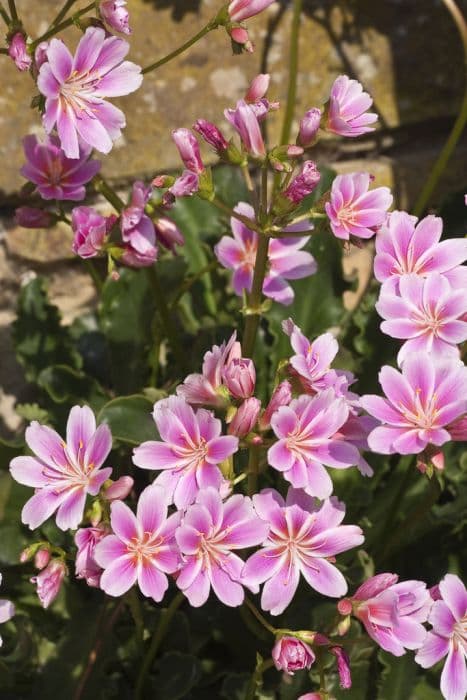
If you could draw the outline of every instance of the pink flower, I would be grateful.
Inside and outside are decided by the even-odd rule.
[[[379,380],[387,398],[371,395],[364,396],[359,400],[363,408],[384,424],[374,429],[368,437],[368,443],[372,451],[383,454],[419,454],[429,445],[441,446],[451,439],[446,426],[467,412],[467,369],[462,363],[455,360],[436,360],[430,355],[420,352],[405,359],[401,374],[392,367],[384,366],[380,371]]]
[[[249,397],[254,393],[256,378],[256,372],[254,364],[252,360],[247,358],[234,358],[225,365],[222,373],[223,383],[234,398],[239,399],[244,399]]]
[[[263,159],[266,155],[266,150],[259,123],[254,106],[241,99],[237,104],[235,109],[227,109],[223,112],[226,118],[238,132],[245,150],[253,157],[259,159]]]
[[[235,435],[240,438],[242,438],[252,431],[256,423],[261,407],[261,402],[256,397],[249,397],[239,407],[229,425],[228,433],[231,435]]]
[[[28,525],[32,530],[38,527],[57,510],[56,523],[61,530],[76,529],[82,519],[87,493],[96,496],[102,485],[111,474],[112,468],[101,468],[112,447],[112,437],[109,427],[103,424],[96,428],[96,421],[93,413],[89,407],[74,406],[70,412],[67,423],[66,442],[52,429],[34,420],[26,430],[25,438],[28,446],[35,456],[22,456],[14,458],[10,464],[10,471],[16,482],[36,488],[35,493],[25,505],[22,511],[22,522]]]
[[[37,594],[41,603],[44,608],[48,608],[51,603],[55,600],[59,592],[67,571],[66,563],[61,559],[53,559],[38,575],[30,579],[32,583],[36,584],[37,588]]]
[[[304,488],[311,494],[319,498],[326,498],[330,496],[333,488],[331,478],[323,465],[341,469],[357,464],[359,460],[359,453],[355,446],[334,436],[348,418],[349,410],[345,400],[337,397],[331,388],[312,397],[303,395],[277,410],[271,418],[271,426],[278,439],[268,451],[268,461],[270,465],[284,474],[284,478],[297,488]]]
[[[381,324],[381,331],[394,338],[409,339],[403,345],[397,357],[400,366],[411,353],[428,352],[435,357],[446,358],[450,356],[456,358],[460,356],[457,344],[467,340],[467,322],[461,319],[467,312],[467,302],[465,289],[453,289],[444,275],[433,271],[425,278],[412,273],[400,277],[398,286],[399,290],[398,296],[391,288],[383,285],[376,309],[385,320]]]
[[[199,190],[199,176],[194,172],[189,170],[185,170],[180,177],[177,178],[173,184],[164,195],[163,202],[164,206],[172,206],[177,197],[191,196]]]
[[[217,153],[221,154],[229,148],[229,144],[221,132],[216,125],[203,119],[198,119],[193,126],[194,130],[199,133],[202,137]]]
[[[466,660],[467,638],[467,591],[459,577],[448,573],[439,584],[439,593],[441,597],[433,603],[428,619],[433,629],[427,633],[425,641],[415,657],[415,661],[424,668],[429,668],[448,655],[441,675],[441,691],[445,700],[464,700],[467,693],[467,675]]]
[[[306,277],[316,272],[317,268],[316,262],[311,254],[300,249],[308,242],[309,237],[296,237],[298,238],[272,239],[269,244],[268,253],[268,269],[263,286],[263,294],[284,305],[290,305],[294,298],[293,290],[286,280]],[[235,292],[238,296],[242,296],[244,290],[251,292],[258,242],[258,234],[233,216],[231,222],[233,237],[224,236],[215,247],[215,253],[220,263],[225,267],[234,271],[232,283]],[[235,208],[236,212],[254,221],[254,210],[248,203],[240,202]]]
[[[385,223],[379,230],[375,240],[376,252],[374,263],[374,275],[381,283],[387,280],[398,281],[401,275],[413,273],[424,277],[431,272],[443,273],[453,286],[467,286],[467,268],[461,265],[467,258],[467,239],[463,238],[450,239],[440,242],[443,226],[442,218],[430,215],[420,220],[402,211],[394,211],[389,214]]]
[[[181,158],[184,164],[187,169],[198,174],[202,173],[205,169],[202,161],[198,142],[196,138],[189,129],[181,128],[176,130],[172,131],[172,137],[179,152]]]
[[[242,581],[252,588],[266,581],[262,592],[261,607],[274,615],[280,615],[291,602],[296,592],[301,574],[312,588],[325,596],[338,597],[347,592],[347,585],[342,574],[331,562],[337,554],[362,544],[364,538],[360,528],[352,525],[340,525],[345,515],[345,506],[334,498],[327,500],[318,508],[315,499],[301,490],[289,488],[286,501],[274,489],[267,489],[252,498],[258,516],[271,525],[269,535],[263,542],[263,548],[252,555],[246,563],[242,575]]]
[[[275,0],[232,0],[228,6],[228,11],[231,21],[236,22],[241,22],[258,14],[271,5],[272,5]]]
[[[271,655],[277,670],[283,671],[292,677],[297,670],[310,669],[316,658],[314,653],[310,647],[302,641],[294,637],[284,635],[277,640],[273,648]]]
[[[300,174],[296,176],[282,194],[294,204],[299,204],[303,198],[310,194],[315,189],[319,182],[321,176],[316,165],[317,164],[309,160],[304,162]]]
[[[129,14],[125,4],[127,4],[126,0],[101,0],[99,7],[99,12],[103,20],[111,29],[128,35],[131,34],[131,30],[129,26]]]
[[[369,191],[369,187],[371,179],[368,173],[362,172],[336,176],[332,184],[330,201],[325,204],[325,209],[330,221],[331,229],[336,237],[345,240],[349,240],[351,236],[367,239],[372,237],[375,233],[376,228],[382,225],[386,218],[388,208],[392,205],[393,198],[388,187],[379,187]]]
[[[141,68],[133,63],[123,60],[129,49],[128,42],[113,36],[107,37],[103,28],[89,27],[79,42],[74,58],[62,41],[55,38],[51,40],[47,53],[48,61],[41,65],[37,84],[40,91],[46,98],[43,122],[46,132],[50,133],[56,123],[61,145],[68,158],[79,158],[79,136],[86,143],[102,152],[107,153],[111,150],[113,141],[120,137],[125,121],[124,115],[117,107],[106,101],[104,97],[116,97],[129,94],[140,87],[142,81]]]
[[[91,258],[97,256],[105,246],[110,231],[116,220],[116,216],[106,217],[102,216],[91,207],[81,206],[73,208],[72,215],[72,229],[74,233],[74,238],[72,246],[73,252],[84,259]]]
[[[369,579],[359,587],[352,597],[339,602],[338,608],[344,614],[348,614],[350,610],[363,624],[369,636],[385,650],[396,656],[405,655],[405,649],[418,649],[423,644],[426,634],[423,624],[427,619],[432,603],[430,595],[425,583],[413,580],[398,583],[398,576],[394,574],[383,573]]]
[[[297,700],[328,700],[319,692],[311,692],[300,696]]]
[[[102,569],[97,563],[94,556],[97,544],[110,534],[110,528],[104,524],[100,524],[96,527],[92,527],[79,529],[76,533],[74,539],[78,549],[75,562],[75,572],[78,579],[85,579],[88,586],[93,587],[99,587]]]
[[[223,342],[220,346],[214,345],[211,350],[205,353],[202,368],[202,373],[194,373],[187,376],[182,384],[177,387],[177,395],[182,396],[187,403],[194,405],[207,405],[215,407],[222,407],[225,403],[225,397],[223,394],[222,376],[223,370],[227,363],[235,356],[241,356],[237,351],[236,332],[234,332],[228,342]]]
[[[183,234],[174,222],[166,217],[160,217],[153,221],[155,229],[157,242],[175,254],[175,250],[176,246],[183,246],[185,242]]]
[[[234,607],[241,605],[244,599],[244,591],[240,581],[240,577],[244,561],[231,551],[256,545],[263,541],[267,535],[269,526],[261,521],[255,513],[250,498],[238,494],[229,498],[223,503],[220,495],[216,489],[208,487],[198,493],[194,504],[189,507],[175,535],[183,560],[181,570],[176,581],[177,585],[184,593],[193,607],[200,607],[207,601],[211,587],[218,598],[226,605]]]
[[[37,191],[44,200],[71,200],[76,201],[84,199],[86,192],[85,186],[99,171],[102,164],[98,161],[88,159],[92,148],[86,146],[80,146],[75,160],[68,158],[60,147],[60,143],[56,136],[49,136],[41,143],[35,135],[28,135],[23,140],[23,146],[27,161],[20,171],[23,176],[37,186]]]
[[[352,683],[350,665],[350,659],[348,653],[340,646],[329,647],[329,651],[336,657],[340,688],[344,689],[348,689],[352,687]]]
[[[195,412],[183,398],[178,396],[172,396],[155,403],[153,416],[162,441],[147,441],[134,450],[133,461],[136,466],[152,470],[165,470],[157,478],[155,482],[163,486],[168,499],[175,504],[177,508],[185,508],[194,501],[199,490],[212,486],[219,490],[223,480],[222,473],[217,465],[238,450],[238,438],[231,436],[221,436],[222,425],[220,420],[216,419],[213,414],[205,409],[199,409]]]
[[[0,624],[4,623],[10,620],[15,614],[15,608],[14,604],[10,601],[5,599],[0,599]],[[2,646],[3,642],[2,638],[0,636],[0,647]],[[2,574],[0,574],[0,585],[2,582]]]
[[[377,113],[367,113],[373,102],[368,93],[364,92],[361,84],[345,75],[341,75],[335,80],[331,89],[326,127],[328,131],[347,137],[356,137],[375,129],[369,125],[377,121]]]
[[[304,148],[310,147],[315,141],[320,126],[322,114],[320,109],[316,108],[313,108],[306,112],[300,123],[298,139],[297,140],[298,144]]]
[[[173,535],[180,522],[181,513],[177,512],[167,517],[167,500],[162,489],[153,484],[144,489],[139,498],[136,515],[122,501],[114,501],[111,506],[111,526],[114,534],[108,536],[98,543],[94,552],[94,557],[98,565],[104,569],[100,581],[100,587],[109,595],[117,597],[127,592],[136,582],[144,596],[152,598],[156,603],[161,601],[168,587],[167,575],[175,572],[179,565],[179,555]]]
[[[309,391],[314,393],[333,384],[337,376],[335,371],[331,370],[330,366],[337,354],[339,349],[337,341],[329,332],[319,336],[312,342],[305,337],[300,328],[290,319],[283,322],[282,327],[285,333],[290,336],[291,345],[296,354],[291,357],[289,361],[292,368],[299,375],[302,385]]]
[[[18,225],[27,228],[47,228],[51,226],[54,220],[53,216],[47,211],[33,207],[23,206],[15,209],[15,220]]]
[[[154,224],[149,216],[145,215],[145,207],[151,196],[151,187],[145,187],[144,182],[138,181],[133,184],[131,202],[121,213],[120,224],[125,251],[122,258],[123,264],[133,267],[143,267],[152,265],[157,258],[156,236]]]
[[[291,384],[286,380],[285,380],[276,387],[272,395],[269,403],[263,413],[259,421],[260,429],[263,430],[267,430],[270,426],[272,415],[282,406],[288,405],[292,398]]]
[[[27,71],[31,67],[32,59],[28,53],[25,36],[20,32],[16,32],[9,42],[8,49],[8,54],[20,71]]]

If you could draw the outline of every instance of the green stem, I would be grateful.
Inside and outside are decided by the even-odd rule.
[[[103,195],[112,206],[119,212],[120,212],[126,207],[124,202],[107,182],[103,178],[102,176],[98,175],[94,177],[92,182],[96,191]]]
[[[161,610],[161,618],[158,626],[152,638],[150,646],[143,661],[137,680],[134,696],[134,700],[141,700],[145,681],[161,644],[170,625],[175,613],[185,599],[183,594],[180,591],[173,599],[168,608]]]
[[[72,25],[83,15],[95,8],[95,2],[91,3],[62,22],[51,27],[41,36],[30,44],[29,51],[31,54],[39,44]]]
[[[247,488],[248,493],[250,496],[254,495],[257,491],[257,486],[259,469],[260,453],[260,449],[258,445],[251,445],[249,451],[248,475]]]
[[[294,0],[294,12],[292,20],[292,24],[290,42],[289,67],[289,78],[287,100],[281,138],[281,144],[286,144],[289,142],[292,123],[294,115],[297,89],[298,60],[299,52],[299,36],[302,5],[302,0]]]
[[[245,700],[254,700],[257,694],[257,688],[260,682],[265,671],[274,666],[274,663],[272,659],[267,659],[262,662],[255,670],[252,675],[245,698]]]
[[[66,0],[66,2],[53,21],[52,20],[51,27],[52,27],[60,23],[64,18],[73,5],[78,0]]]
[[[244,604],[265,629],[275,636],[277,631],[263,616],[257,609],[255,605],[245,596]]]
[[[12,21],[17,23],[18,19],[18,16],[15,4],[15,0],[8,0],[8,4]]]
[[[217,18],[214,18],[194,36],[178,48],[169,54],[141,70],[143,75],[156,69],[180,55],[206,35],[211,31],[215,29],[219,26],[218,23]]]
[[[0,4],[0,15],[4,21],[7,26],[11,25],[10,24],[10,19],[7,13],[2,4]],[[5,48],[5,52],[8,53],[8,52]]]
[[[261,233],[258,238],[258,246],[256,256],[252,288],[248,303],[249,309],[249,313],[246,319],[242,347],[243,357],[252,357],[261,314],[261,307],[262,291],[268,258],[269,239],[265,234]]]
[[[464,53],[464,70],[465,82],[464,95],[460,110],[445,144],[423,187],[414,207],[414,214],[419,217],[425,210],[432,194],[436,187],[441,176],[444,171],[453,152],[467,123],[467,25],[462,14],[454,1],[455,0],[442,0],[450,13],[457,27],[462,41]]]
[[[84,262],[87,270],[89,274],[93,281],[96,291],[99,296],[102,292],[103,286],[103,282],[92,260],[88,259],[85,259]]]
[[[156,267],[154,265],[148,268],[151,283],[154,291],[156,302],[156,309],[159,314],[167,337],[178,364],[181,369],[185,366],[185,357],[182,350],[177,333],[174,327],[170,311],[166,301],[164,293]]]
[[[235,218],[245,224],[249,228],[259,233],[261,230],[260,226],[254,221],[240,214],[229,207],[225,203],[218,199],[219,198],[214,197],[211,201],[212,204],[229,216]]]
[[[136,627],[136,634],[138,642],[141,646],[143,643],[144,627],[144,623],[142,613],[141,604],[137,593],[135,588],[132,588],[129,592],[126,597],[127,602]]]
[[[175,308],[178,303],[185,293],[200,279],[206,274],[214,270],[218,267],[218,263],[217,259],[212,261],[199,270],[197,273],[188,278],[180,288],[171,303],[169,308],[171,309]]]

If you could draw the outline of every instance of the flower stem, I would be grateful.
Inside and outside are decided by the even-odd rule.
[[[66,2],[53,21],[52,20],[51,27],[52,27],[60,23],[64,18],[68,12],[69,10],[77,0],[66,0]]]
[[[277,631],[264,617],[257,609],[255,605],[246,597],[244,603],[255,617],[265,629],[269,631],[273,635],[275,636]]]
[[[148,268],[151,283],[155,294],[156,306],[156,310],[160,317],[167,337],[178,364],[181,369],[185,366],[185,357],[180,344],[178,336],[173,324],[171,313],[165,299],[165,297],[156,267],[154,265]]]
[[[257,693],[258,685],[261,681],[263,675],[265,671],[272,667],[274,663],[272,659],[266,659],[259,665],[257,667],[253,673],[249,684],[247,692],[245,696],[245,700],[254,700]]]
[[[141,700],[145,681],[161,644],[170,625],[175,613],[185,599],[183,593],[179,592],[173,599],[168,608],[161,610],[161,618],[158,626],[152,638],[150,646],[143,661],[137,680],[134,696],[134,700]]]
[[[93,2],[88,5],[74,14],[70,17],[62,22],[51,27],[42,35],[30,44],[29,51],[31,54],[39,44],[72,25],[82,16],[95,8],[95,2]]]
[[[182,284],[173,300],[171,301],[169,309],[174,309],[177,305],[180,300],[187,291],[200,279],[206,274],[214,270],[218,267],[218,263],[217,259],[213,260],[203,267],[196,273],[186,279],[186,281]]]
[[[0,15],[4,21],[7,26],[9,26],[10,22],[10,19],[7,13],[2,4],[0,4]],[[5,52],[8,53],[8,52],[5,48]]]
[[[121,212],[125,206],[124,202],[118,195],[112,187],[99,175],[96,175],[93,180],[93,184],[96,191],[103,195],[112,206],[119,212]]]
[[[289,142],[292,123],[294,115],[297,89],[298,60],[299,50],[299,39],[300,25],[302,6],[302,0],[294,0],[294,9],[290,40],[289,69],[289,76],[287,100],[281,137],[281,144],[286,144]]]
[[[15,0],[8,0],[8,4],[12,21],[17,23],[18,19],[18,16],[15,4]]]
[[[235,218],[243,223],[250,229],[259,233],[261,230],[260,226],[254,221],[247,217],[240,214],[229,207],[225,203],[218,199],[219,198],[214,197],[211,201],[212,204],[229,216]]]
[[[467,25],[462,14],[454,1],[455,0],[443,0],[446,7],[451,14],[459,32],[462,41],[464,53],[464,76],[465,82],[464,95],[461,107],[447,140],[440,154],[427,179],[414,207],[414,213],[418,218],[424,212],[432,194],[441,176],[444,171],[462,133],[467,123]]]
[[[172,52],[164,57],[146,67],[142,71],[142,75],[155,70],[184,52],[193,45],[210,32],[218,27],[218,23],[217,18],[214,18],[194,36],[182,45]]]
[[[84,259],[85,266],[89,274],[93,281],[96,291],[99,296],[102,292],[103,282],[92,260],[88,259]]]

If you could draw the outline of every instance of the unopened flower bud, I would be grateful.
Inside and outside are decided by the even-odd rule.
[[[278,385],[274,391],[270,400],[270,401],[262,415],[259,421],[259,426],[261,430],[266,430],[270,427],[270,423],[273,413],[281,407],[290,403],[292,396],[291,384],[286,380]]]
[[[48,212],[40,208],[25,206],[23,206],[16,209],[15,214],[15,220],[17,224],[23,227],[32,229],[39,228],[47,228],[51,226],[53,222],[53,216]]]
[[[31,578],[31,582],[36,584],[38,597],[43,607],[47,608],[57,596],[59,592],[67,571],[66,565],[62,559],[54,559],[36,576]]]
[[[163,188],[172,186],[176,180],[173,176],[165,175],[160,175],[155,177],[152,181],[151,185],[156,188]]]
[[[229,426],[228,431],[229,434],[242,438],[249,434],[253,429],[256,423],[261,407],[261,402],[256,397],[250,397],[243,402],[238,409]]]
[[[283,671],[289,675],[293,675],[296,671],[310,668],[315,659],[315,655],[311,648],[305,643],[294,637],[288,636],[282,636],[276,643],[271,654],[276,668]]]
[[[175,223],[171,220],[165,217],[160,217],[154,221],[157,241],[166,248],[175,253],[175,245],[183,246],[185,242],[183,235]]]
[[[269,87],[270,79],[270,74],[258,74],[252,81],[249,87],[245,96],[245,101],[248,103],[254,103],[258,101],[265,96]]]
[[[50,44],[46,41],[44,41],[39,43],[35,50],[34,54],[34,58],[35,68],[38,71],[43,64],[48,61],[47,52]]]
[[[8,54],[20,71],[27,71],[31,67],[32,59],[27,50],[26,39],[22,32],[18,32],[9,40],[8,50]]]
[[[205,169],[202,161],[198,142],[196,138],[189,129],[183,128],[172,131],[172,137],[186,168],[191,171],[198,174],[202,173]]]
[[[223,382],[234,398],[241,399],[250,397],[254,391],[256,379],[256,373],[254,364],[252,360],[247,358],[233,358],[224,368],[222,374]]]
[[[229,144],[221,132],[215,124],[203,119],[198,119],[193,126],[194,130],[201,135],[204,140],[219,154],[223,154],[229,146]]]
[[[134,481],[132,477],[128,476],[122,476],[116,481],[110,484],[105,490],[102,495],[104,499],[109,501],[118,500],[122,500],[126,498],[129,494],[133,487]]]
[[[298,143],[305,148],[307,148],[315,142],[320,125],[322,115],[321,110],[317,108],[313,108],[306,112],[300,123],[298,139]]]
[[[39,570],[44,569],[48,564],[51,558],[50,550],[45,548],[40,548],[36,553],[34,559],[34,566]]]
[[[350,661],[349,657],[347,653],[341,646],[330,647],[329,651],[336,657],[340,684],[341,689],[347,689],[351,688],[352,684],[351,674],[350,669]]]
[[[106,24],[111,28],[118,32],[123,33],[128,35],[131,34],[131,30],[129,26],[129,14],[125,4],[127,4],[126,0],[101,0],[99,7],[99,13]]]
[[[300,174],[294,178],[287,188],[282,194],[293,203],[298,204],[315,189],[319,182],[321,177],[316,165],[313,161],[305,161],[302,167]]]
[[[229,34],[233,42],[232,46],[235,53],[239,53],[243,50],[249,52],[247,53],[252,53],[254,49],[253,45],[249,37],[248,31],[244,28],[240,26],[236,26],[229,29]]]

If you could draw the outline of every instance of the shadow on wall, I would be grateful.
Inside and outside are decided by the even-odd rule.
[[[171,8],[171,16],[174,21],[178,22],[182,20],[187,13],[195,13],[199,11],[201,3],[201,0],[144,0],[144,2],[153,5],[155,9],[166,9]]]

